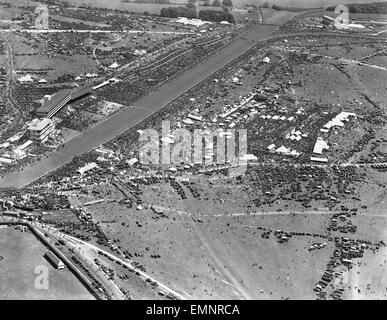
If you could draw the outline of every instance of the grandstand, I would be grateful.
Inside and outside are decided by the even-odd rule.
[[[73,90],[69,89],[65,89],[58,92],[51,96],[45,96],[43,105],[36,110],[36,116],[43,118],[51,118],[58,112],[68,103],[77,99],[92,92],[93,88],[92,86],[86,86],[79,89]]]

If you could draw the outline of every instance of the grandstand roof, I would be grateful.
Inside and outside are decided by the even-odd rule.
[[[37,112],[42,113],[47,113],[50,111],[66,98],[70,93],[71,95],[72,90],[68,89],[64,89],[56,93],[52,96],[50,100],[45,103],[40,107],[37,110]]]

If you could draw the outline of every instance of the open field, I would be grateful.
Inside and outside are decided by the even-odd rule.
[[[103,229],[111,236],[120,239],[120,245],[136,256],[135,260],[144,265],[147,270],[167,283],[186,293],[193,299],[279,299],[288,297],[292,299],[313,299],[312,285],[318,281],[320,271],[327,260],[333,248],[326,248],[323,256],[309,253],[307,249],[311,242],[302,238],[296,239],[284,247],[273,240],[268,241],[260,237],[260,232],[254,231],[254,225],[262,225],[261,219],[240,217],[231,218],[203,218],[201,223],[194,222],[195,218],[171,213],[164,219],[154,220],[155,215],[148,211],[135,212],[127,210],[121,214],[121,210],[101,206],[101,212],[115,212],[115,214],[92,214],[97,219],[118,219],[116,223],[108,223]],[[309,223],[318,224],[310,221],[300,226],[296,230],[309,229]],[[268,225],[281,227],[268,216]],[[151,259],[150,255],[160,255],[159,259]],[[134,223],[141,220],[141,228]],[[125,228],[120,225],[122,220],[126,224]]]
[[[313,8],[324,7],[334,5],[338,2],[334,0],[273,0],[269,1],[269,3],[278,5],[286,7],[309,8]],[[132,6],[138,5],[134,3],[123,3],[122,0],[69,0],[70,3],[79,5],[81,4],[94,6],[107,7],[115,9],[127,10],[131,10]],[[255,4],[258,2],[255,0],[234,0],[233,3],[235,7],[242,7],[248,5]],[[370,0],[355,0],[347,2],[351,3],[370,3],[376,1]],[[171,3],[186,3],[186,0],[178,0],[176,1],[172,0]]]
[[[114,240],[124,252],[157,278],[193,299],[287,299],[314,299],[313,286],[318,282],[325,267],[336,248],[332,239],[344,235],[338,231],[327,232],[334,212],[323,208],[323,201],[315,201],[316,208],[306,209],[293,202],[280,199],[271,205],[257,205],[251,201],[258,193],[251,184],[255,179],[244,178],[246,187],[239,185],[234,181],[213,173],[210,185],[205,177],[190,178],[189,184],[178,183],[184,192],[177,194],[175,188],[162,180],[158,183],[142,184],[140,179],[133,182],[141,191],[139,197],[128,196],[129,206],[121,202],[125,198],[111,186],[95,186],[88,188],[88,196],[82,195],[77,196],[81,204],[97,198],[116,200],[87,206],[87,210],[109,238]],[[377,210],[378,204],[383,209],[383,190],[378,190],[376,182],[369,180],[366,187],[360,190],[362,202],[355,204],[340,197],[340,204],[351,209],[366,205],[368,209],[359,209],[358,214],[348,219],[359,228],[357,232],[346,236],[373,242],[386,241],[385,224],[387,220],[385,212]],[[360,276],[366,278],[359,287],[363,292],[369,282],[372,289],[366,293],[369,299],[385,296],[385,289],[379,280],[383,275],[386,267],[383,261],[381,268],[370,262],[383,256],[382,252],[376,251],[359,260],[359,265],[364,264],[374,269],[375,278],[369,279],[367,270],[361,271]],[[282,230],[287,233],[300,233],[282,244],[274,234],[275,230]],[[311,252],[309,248],[312,244],[327,242],[326,248]],[[133,184],[126,184],[124,177],[120,187],[129,194]],[[372,195],[366,192],[366,188],[372,188]],[[341,266],[341,273],[346,272],[346,268]],[[334,183],[328,188],[335,189]],[[295,198],[302,198],[300,193]],[[139,202],[142,208],[136,207]],[[270,230],[268,237],[264,236]],[[330,287],[335,288],[334,282]]]
[[[79,300],[86,299],[94,299],[91,294],[87,291],[69,270],[56,270],[43,256],[47,249],[29,232],[23,233],[13,227],[4,228],[0,229],[0,255],[5,258],[0,261],[0,299],[18,299],[49,299],[60,300],[75,299]],[[39,274],[35,272],[35,268],[42,265],[48,269],[49,290],[35,288],[34,283]]]

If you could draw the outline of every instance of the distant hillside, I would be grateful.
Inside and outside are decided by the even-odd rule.
[[[284,11],[299,12],[304,11],[308,8],[291,7],[280,6],[275,4],[274,4],[270,7],[273,9],[279,11]],[[323,9],[322,7],[320,8],[313,8],[316,9]]]
[[[382,0],[258,0],[233,0],[234,6],[239,7],[244,4],[262,4],[266,2],[272,5],[276,5],[280,7],[290,9],[288,8],[310,9],[314,9],[322,7],[336,6],[337,4],[354,3],[354,4],[361,3],[369,3],[378,2]]]
[[[350,4],[346,4],[346,5],[349,9],[350,14],[351,13],[360,13],[381,14],[387,14],[387,2],[376,2],[372,3],[368,3]],[[333,11],[335,10],[335,6],[331,6],[333,7],[329,7],[325,10],[329,11]]]
[[[332,0],[258,0],[232,0],[234,7],[241,8],[246,5],[260,5],[266,2],[270,5],[276,5],[282,8],[282,10],[289,10],[289,8],[304,9],[325,7],[332,6],[348,1],[354,3],[371,3],[376,1],[374,0],[348,0],[344,1]],[[144,4],[135,3],[134,0],[62,0],[55,0],[56,2],[64,1],[70,4],[79,6],[80,5],[88,5],[94,7],[98,7],[131,11],[142,12],[145,10],[151,12],[150,8],[144,9]],[[169,0],[171,4],[185,5],[189,0]],[[159,13],[162,5],[158,5],[157,9],[152,10],[153,13]],[[39,1],[45,3],[54,2],[54,0],[41,0]],[[0,2],[11,2],[14,0],[0,0]],[[211,4],[214,0],[210,0]]]

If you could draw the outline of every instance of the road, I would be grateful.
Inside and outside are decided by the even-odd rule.
[[[110,293],[113,300],[124,300],[125,296],[124,295],[116,284],[111,280],[108,277],[94,262],[94,257],[90,257],[88,253],[77,245],[74,241],[67,241],[66,249],[74,250],[80,259],[85,265],[91,274],[93,274],[103,285]],[[43,237],[45,233],[49,234],[52,239],[47,241],[50,241],[53,246],[55,246],[54,242],[51,240],[56,239],[55,240],[63,239],[63,235],[53,232],[53,229],[38,227],[36,225],[32,225],[35,231]],[[82,271],[75,264],[74,266],[87,280],[90,284],[90,278],[86,277]],[[69,252],[64,252],[60,250],[63,254],[68,257]]]
[[[4,34],[4,33],[2,30],[1,33],[3,37],[5,42],[6,42],[8,49],[8,58],[9,62],[10,76],[10,80],[13,81],[14,81],[14,73],[15,75],[14,68],[13,55],[13,51],[12,47],[10,43]]]
[[[15,80],[15,76],[14,59],[13,49],[9,41],[5,35],[3,31],[0,30],[2,36],[7,46],[7,61],[9,77],[9,80],[6,86],[5,90],[7,101],[9,107],[14,110],[15,117],[12,122],[10,126],[8,126],[7,131],[13,130],[13,128],[18,127],[23,120],[22,115],[22,111],[18,109],[14,100],[13,95],[13,91],[12,84]]]
[[[127,259],[120,258],[106,251],[101,248],[79,239],[66,234],[60,232],[53,228],[49,228],[41,224],[37,224],[40,228],[47,232],[52,233],[57,237],[59,237],[71,243],[72,246],[77,249],[77,252],[82,252],[83,256],[91,261],[94,259],[94,254],[89,253],[92,251],[96,252],[100,251],[115,261],[119,261],[134,271],[139,273],[141,277],[145,279],[149,279],[154,282],[156,282],[160,289],[164,290],[166,292],[171,294],[179,299],[184,300],[189,299],[184,295],[179,293],[171,288],[160,282],[148,274],[137,268]]]
[[[94,261],[94,256],[85,248],[80,246],[77,241],[70,239],[66,239],[62,233],[56,232],[56,229],[52,227],[45,227],[40,224],[32,224],[31,227],[33,227],[35,231],[45,238],[54,246],[55,246],[54,242],[58,241],[60,239],[66,240],[66,247],[65,251],[57,249],[63,253],[69,259],[69,254],[73,255],[66,251],[69,250],[76,253],[78,257],[82,261],[92,275],[93,274],[97,278],[110,293],[113,300],[124,300],[125,296],[124,295],[114,281],[111,280],[99,267]],[[86,277],[80,269],[75,265],[74,265],[84,277],[88,279],[87,281],[90,283],[90,278]],[[47,233],[50,237],[50,241],[49,239],[43,235]]]
[[[70,239],[66,239],[69,246],[77,253],[81,260],[85,261],[89,271],[94,273],[107,289],[111,292],[113,299],[120,300],[124,300],[125,298],[124,294],[122,293],[120,289],[114,281],[110,279],[108,275],[103,272],[98,265],[94,262],[95,256],[87,249],[89,248],[81,246],[75,241]]]
[[[175,213],[182,216],[190,216],[194,218],[198,218],[205,217],[210,218],[227,217],[225,218],[232,217],[242,217],[240,216],[250,217],[254,216],[283,215],[330,215],[342,213],[342,211],[320,210],[311,210],[301,211],[297,210],[287,211],[269,211],[247,212],[226,213],[214,214],[196,214],[186,211],[179,210],[175,209],[170,209],[165,207],[152,205],[154,208],[170,213]],[[387,215],[376,214],[372,213],[360,213],[356,216],[361,217],[371,217],[387,219]]]
[[[190,219],[184,219],[184,216],[182,216],[185,222],[191,225],[192,229],[195,233],[204,248],[207,250],[209,257],[211,257],[212,261],[216,266],[218,271],[222,274],[235,289],[239,294],[241,298],[248,300],[252,300],[253,298],[243,284],[243,282],[238,275],[233,272],[232,267],[228,266],[226,261],[222,261],[222,257],[219,257],[219,253],[212,248],[211,241],[202,231],[198,225],[196,224],[194,220]]]
[[[352,59],[341,58],[337,59],[337,57],[326,55],[308,52],[307,54],[312,57],[323,57],[327,59],[342,62],[355,64],[366,67],[380,70],[387,71],[387,68],[377,65],[365,63],[358,60]],[[304,53],[306,53],[304,51],[295,49],[291,49],[274,46],[276,49],[289,52]]]
[[[195,32],[173,31],[155,31],[133,30],[93,30],[83,29],[79,30],[71,29],[1,29],[1,32],[13,32],[18,31],[16,32],[37,33],[107,33],[111,34],[112,33],[135,34],[143,33],[150,34],[172,34],[181,35],[192,34]]]

